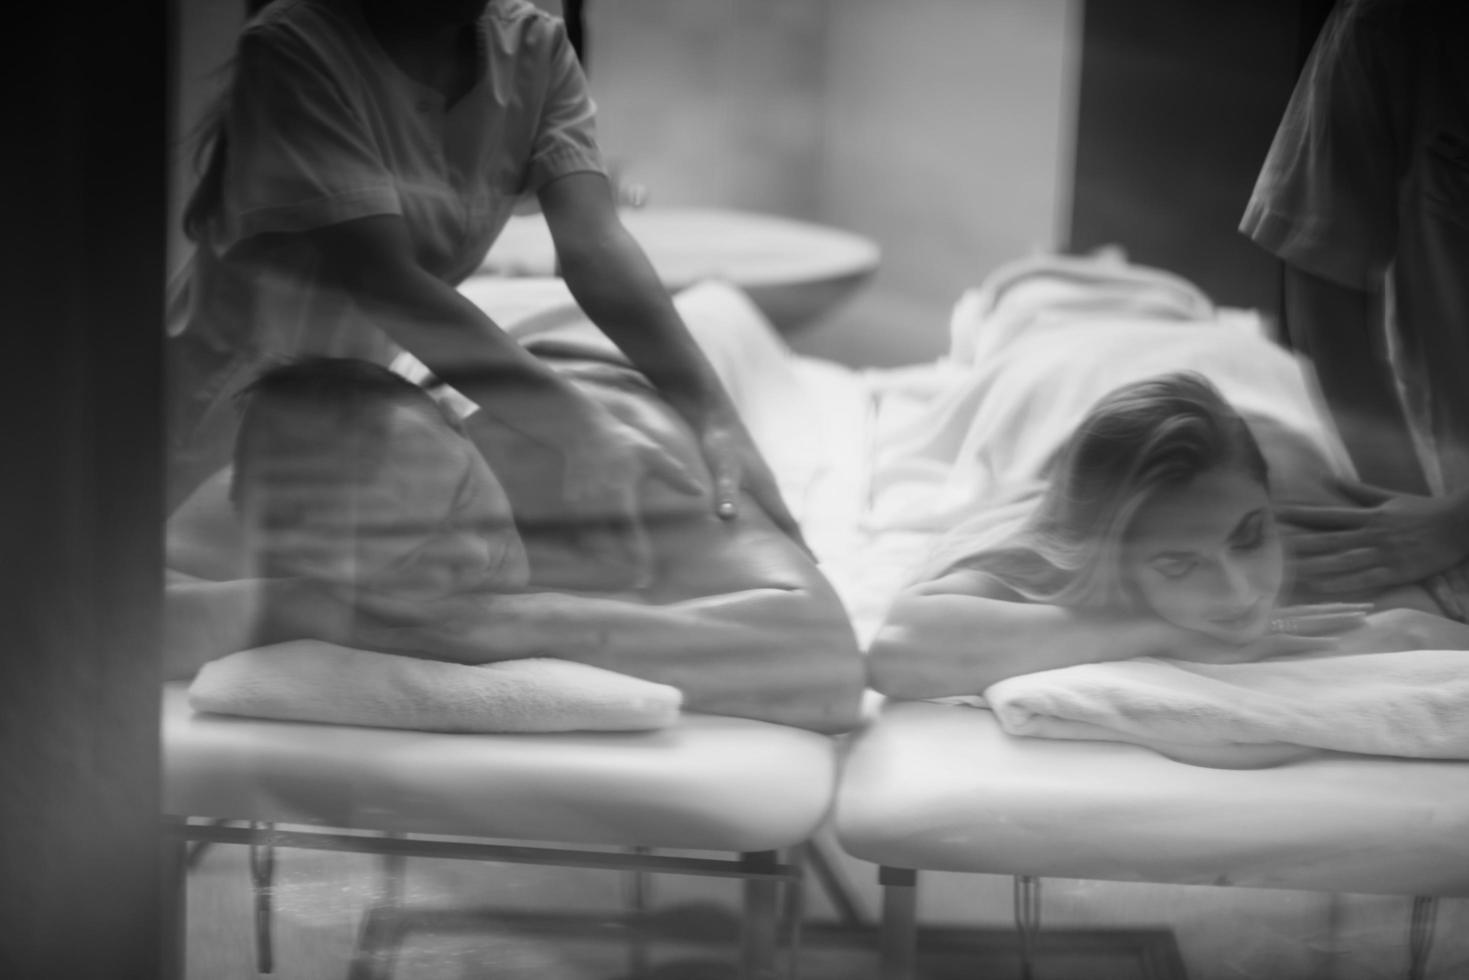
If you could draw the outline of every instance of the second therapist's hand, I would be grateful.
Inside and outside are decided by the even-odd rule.
[[[1400,493],[1353,481],[1337,481],[1336,486],[1348,502],[1337,506],[1282,506],[1276,511],[1296,561],[1296,576],[1302,587],[1318,595],[1363,595],[1418,581],[1451,568],[1469,556],[1469,496],[1430,496]]]
[[[730,520],[739,517],[741,492],[747,492],[781,530],[799,545],[814,561],[814,556],[803,538],[799,525],[782,498],[776,478],[746,429],[736,415],[721,413],[703,424],[698,434],[704,458],[713,478],[715,512],[722,519]]]

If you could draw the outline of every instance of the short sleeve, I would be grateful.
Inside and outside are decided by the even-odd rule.
[[[605,172],[595,134],[595,109],[582,68],[561,22],[548,17],[547,89],[536,131],[527,172],[526,190],[535,191],[554,178],[578,171]]]
[[[1239,229],[1288,264],[1349,287],[1370,292],[1380,280],[1396,249],[1399,184],[1411,155],[1413,93],[1411,32],[1405,28],[1402,3],[1378,0],[1339,4],[1325,25],[1300,78],[1265,161]]]
[[[306,47],[282,33],[261,32],[243,37],[238,51],[227,126],[227,164],[223,203],[231,240],[219,243],[225,247],[261,233],[305,231],[369,215],[402,213],[395,183],[361,116],[323,62]]]

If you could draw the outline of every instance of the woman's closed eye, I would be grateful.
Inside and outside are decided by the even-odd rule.
[[[1236,528],[1229,540],[1230,547],[1237,551],[1249,551],[1256,550],[1264,544],[1266,537],[1265,515],[1258,511],[1245,517]]]
[[[1170,579],[1181,579],[1192,573],[1198,566],[1199,562],[1196,557],[1184,555],[1157,556],[1148,564],[1152,569],[1164,577]]]

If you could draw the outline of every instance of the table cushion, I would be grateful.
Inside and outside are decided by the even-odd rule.
[[[1469,895],[1469,763],[1327,754],[1271,768],[1249,770],[1215,769],[1183,764],[1131,744],[1020,738],[1003,733],[989,711],[923,702],[888,703],[878,718],[854,740],[841,777],[835,819],[839,839],[851,854],[871,862],[904,868],[1110,880],[1396,894]]]
[[[251,719],[195,713],[187,704],[184,684],[165,685],[162,734],[165,775],[165,812],[175,815],[318,825],[371,830],[563,843],[734,851],[776,850],[805,840],[825,817],[834,792],[835,754],[830,738],[802,730],[737,718],[688,714],[669,729],[638,733],[447,734]]]

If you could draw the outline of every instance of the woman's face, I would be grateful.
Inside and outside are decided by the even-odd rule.
[[[1124,543],[1124,573],[1146,605],[1158,616],[1171,624],[1229,642],[1244,643],[1259,637],[1266,631],[1284,576],[1284,556],[1266,488],[1252,476],[1237,469],[1217,469],[1202,474],[1189,483],[1163,491],[1141,508]]]

